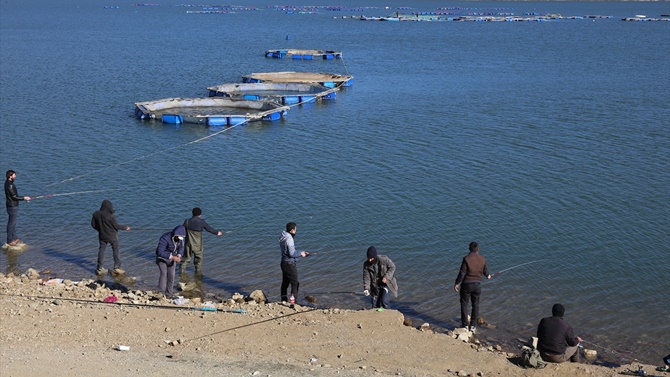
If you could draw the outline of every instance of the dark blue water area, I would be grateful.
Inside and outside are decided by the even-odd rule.
[[[278,236],[288,220],[298,223],[297,247],[317,254],[300,261],[301,296],[314,295],[317,305],[359,309],[368,303],[360,295],[331,293],[362,291],[361,269],[367,247],[373,244],[396,263],[400,292],[394,307],[411,317],[448,330],[459,325],[459,305],[452,286],[469,241],[477,240],[496,278],[483,284],[481,316],[496,327],[481,330],[481,337],[514,345],[517,338],[528,338],[556,301],[566,305],[566,318],[590,348],[597,349],[605,362],[630,362],[632,358],[655,364],[669,351],[662,334],[670,332],[670,314],[668,310],[670,202],[670,22],[624,22],[620,18],[668,13],[668,3],[557,2],[453,2],[449,6],[490,11],[559,13],[564,16],[604,15],[604,19],[565,19],[542,22],[380,22],[355,20],[352,16],[387,16],[407,5],[394,0],[383,6],[353,2],[337,4],[357,10],[328,11],[317,1],[311,13],[279,11],[269,2],[243,4],[259,8],[227,14],[197,14],[198,7],[159,2],[159,6],[136,6],[116,1],[4,1],[0,6],[0,167],[16,170],[20,195],[64,194],[20,204],[18,234],[31,248],[19,255],[0,253],[0,269],[48,269],[64,278],[93,278],[98,237],[88,222],[105,197],[114,203],[119,221],[134,229],[120,234],[123,267],[141,289],[154,289],[158,279],[153,252],[161,234],[184,221],[193,206],[202,207],[206,221],[225,232],[223,238],[205,234],[205,291],[222,296],[262,289],[275,301],[280,293]],[[172,97],[205,97],[209,86],[239,82],[244,74],[279,71],[323,72],[354,75],[354,84],[337,92],[337,99],[291,107],[285,119],[226,128],[144,122],[134,117],[134,103]],[[342,50],[343,59],[308,61],[264,58],[265,50],[282,48]],[[412,11],[437,10],[436,2],[412,2]]]

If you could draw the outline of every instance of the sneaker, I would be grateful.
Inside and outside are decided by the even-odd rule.
[[[125,270],[123,270],[119,268],[116,268],[112,270],[112,275],[117,276],[125,274]]]
[[[470,326],[469,330],[472,334],[476,334],[476,327],[474,326]]]
[[[96,270],[96,274],[99,275],[106,275],[108,273],[108,269],[107,269],[103,267],[104,268],[100,268]]]

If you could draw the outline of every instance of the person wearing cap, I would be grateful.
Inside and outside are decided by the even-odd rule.
[[[571,362],[579,362],[579,344],[583,341],[580,337],[574,335],[573,329],[571,325],[563,319],[565,309],[562,304],[558,303],[553,305],[552,310],[552,316],[543,318],[538,325],[537,333],[538,343],[537,347],[543,360],[548,362],[557,363],[567,362],[568,358]]]
[[[288,290],[288,286],[291,285],[291,297],[296,297],[299,289],[298,273],[296,263],[299,257],[305,257],[309,255],[309,252],[305,251],[297,252],[295,249],[294,238],[297,231],[297,225],[293,222],[286,223],[286,230],[281,233],[279,241],[281,256],[281,261],[280,265],[282,273],[282,282],[280,288],[281,301],[289,302]]]
[[[192,208],[192,217],[185,220],[183,225],[186,229],[187,234],[186,238],[184,258],[180,265],[180,275],[184,275],[186,268],[193,257],[195,272],[196,276],[202,274],[203,251],[202,233],[204,229],[208,232],[217,236],[221,236],[223,232],[213,229],[202,217],[202,211],[199,207]]]
[[[479,253],[479,247],[477,242],[471,242],[469,245],[469,253],[463,258],[460,269],[455,282],[454,290],[460,293],[461,323],[462,327],[468,329],[470,332],[475,333],[479,317],[479,304],[481,292],[481,281],[485,275],[489,280],[491,277],[486,263],[486,259]],[[471,313],[469,322],[467,313],[470,302],[472,305]]]
[[[98,275],[105,275],[108,271],[104,266],[104,260],[107,244],[111,245],[113,253],[114,267],[112,274],[116,276],[125,274],[125,271],[121,269],[121,264],[119,250],[119,243],[118,230],[123,229],[127,231],[131,228],[126,225],[122,225],[118,223],[114,214],[115,212],[111,201],[105,199],[101,204],[100,209],[92,214],[91,225],[98,232],[99,244],[96,273]]]
[[[6,244],[13,247],[21,244],[21,242],[17,235],[15,230],[18,216],[18,207],[20,201],[30,201],[32,197],[26,196],[19,196],[15,184],[16,172],[12,170],[6,170],[6,180],[4,184],[4,188],[6,201],[6,208],[8,215],[8,221],[6,230],[7,232]]]
[[[370,246],[367,250],[367,258],[363,265],[363,280],[364,290],[363,292],[365,296],[370,296],[372,308],[389,308],[390,304],[391,296],[397,297],[398,293],[398,287],[395,275],[396,267],[393,261],[387,256],[378,254],[377,250],[374,246]]]
[[[158,286],[158,290],[168,298],[172,298],[175,276],[176,264],[181,262],[181,258],[183,254],[186,232],[186,228],[182,225],[174,228],[172,231],[164,233],[160,238],[156,251],[156,264],[158,265],[160,272]]]

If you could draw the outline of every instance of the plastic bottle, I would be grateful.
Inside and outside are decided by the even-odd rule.
[[[290,303],[291,305],[295,304],[295,298],[293,294],[291,294],[290,299]]]

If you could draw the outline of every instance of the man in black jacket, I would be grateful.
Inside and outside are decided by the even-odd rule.
[[[128,226],[119,224],[115,218],[113,206],[110,200],[104,199],[99,210],[93,213],[91,222],[91,226],[99,232],[99,246],[96,275],[105,275],[108,270],[103,267],[105,253],[106,247],[108,243],[112,246],[114,263],[113,275],[121,275],[125,273],[121,268],[121,263],[119,255],[119,249],[118,230],[123,229],[127,231],[131,228]]]
[[[563,319],[565,310],[563,304],[557,303],[552,308],[552,317],[546,317],[541,320],[537,329],[538,345],[538,349],[543,360],[548,362],[559,363],[565,362],[569,359],[573,362],[579,362],[579,345],[582,341],[581,337],[574,336],[573,330],[572,326]]]
[[[19,197],[14,182],[16,178],[16,172],[12,170],[6,170],[6,180],[4,184],[4,188],[6,200],[6,206],[8,215],[7,232],[7,244],[10,246],[16,246],[21,243],[16,234],[15,230],[18,214],[18,209],[19,201],[29,201],[32,199],[28,196]]]

